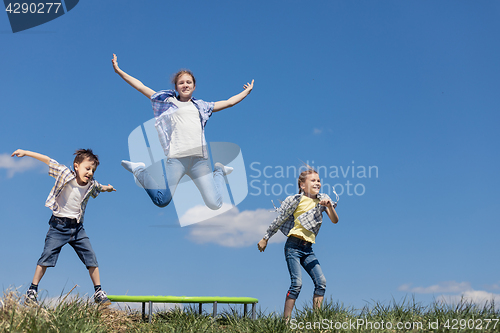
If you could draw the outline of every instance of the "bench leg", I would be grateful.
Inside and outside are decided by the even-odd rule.
[[[152,301],[149,301],[149,322],[151,325],[152,319]]]
[[[256,314],[255,307],[256,303],[252,303],[252,319],[255,320],[256,318]]]
[[[247,312],[247,303],[245,303],[244,306],[244,312],[243,316],[245,319]]]
[[[217,301],[215,301],[213,305],[213,321],[215,321],[217,313]]]
[[[199,313],[201,316],[202,312],[202,303],[199,303]]]

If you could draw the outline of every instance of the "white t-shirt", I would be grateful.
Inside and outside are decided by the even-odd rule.
[[[56,199],[59,209],[57,213],[54,213],[55,216],[61,217],[74,218],[78,218],[81,208],[81,204],[88,189],[90,185],[90,182],[83,186],[78,185],[76,179],[73,179],[63,188],[60,194]]]
[[[203,157],[203,150],[204,140],[200,118],[199,112],[195,105],[190,101],[186,102],[182,102],[174,98],[170,98],[170,102],[174,103],[178,108],[171,116],[172,125],[173,131],[172,130],[170,149],[168,158],[197,157]]]

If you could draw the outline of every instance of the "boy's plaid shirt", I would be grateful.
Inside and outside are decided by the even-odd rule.
[[[297,195],[290,196],[285,199],[277,210],[279,214],[277,218],[270,225],[264,237],[266,240],[273,236],[279,228],[286,237],[294,226],[294,216],[293,214],[297,208],[302,198],[303,194],[295,194]],[[304,213],[297,218],[303,227],[317,235],[322,223],[322,214],[327,208],[318,203],[314,208]],[[319,193],[316,198],[320,200],[326,199],[330,200],[330,198],[327,194]]]
[[[76,178],[75,173],[66,166],[59,163],[51,158],[49,166],[49,175],[55,178],[56,180],[55,184],[50,193],[46,201],[45,206],[51,209],[55,213],[59,212],[59,207],[55,199],[61,194],[62,190],[67,183]],[[77,219],[77,223],[83,223],[85,210],[88,200],[91,196],[94,198],[98,196],[102,189],[101,185],[93,179],[90,181],[90,185],[85,194],[84,198],[81,203],[81,207],[79,215]]]
[[[164,152],[165,156],[169,157],[170,142],[173,129],[171,117],[173,113],[177,111],[177,106],[171,102],[167,102],[167,99],[171,97],[175,98],[175,90],[161,90],[151,96],[151,100],[155,119],[155,126],[158,132],[160,142]],[[208,153],[205,140],[204,129],[208,120],[212,114],[215,102],[206,102],[192,97],[191,100],[199,112],[202,129],[203,149],[203,157],[208,159]]]

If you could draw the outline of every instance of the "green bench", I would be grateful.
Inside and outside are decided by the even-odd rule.
[[[202,304],[207,303],[213,303],[213,319],[215,320],[217,313],[217,304],[244,304],[244,316],[246,316],[248,304],[252,304],[252,319],[256,319],[256,311],[255,306],[258,301],[256,298],[244,297],[221,297],[217,296],[211,297],[199,297],[177,296],[140,296],[118,295],[107,295],[109,300],[115,302],[138,302],[142,303],[142,311],[143,319],[145,316],[145,304],[149,303],[149,322],[151,323],[153,303],[199,303],[199,313],[202,314]]]

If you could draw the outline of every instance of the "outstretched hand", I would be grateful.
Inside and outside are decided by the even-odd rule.
[[[102,187],[102,191],[105,192],[112,192],[117,190],[111,185],[110,184],[101,186]]]
[[[16,157],[21,157],[26,156],[26,155],[25,151],[21,149],[18,149],[12,153],[11,157],[18,156]]]
[[[248,83],[248,82],[243,86],[244,88],[244,90],[248,91],[249,94],[252,91],[254,83],[254,80],[252,80],[251,83]]]
[[[113,67],[116,73],[118,73],[119,69],[118,63],[117,62],[117,58],[116,54],[113,54],[113,57],[112,61]]]

